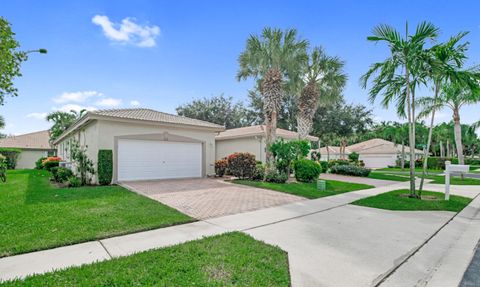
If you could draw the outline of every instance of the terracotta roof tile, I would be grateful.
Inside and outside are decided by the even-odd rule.
[[[252,126],[230,129],[220,133],[216,136],[216,140],[221,140],[237,138],[256,136],[265,136],[265,125],[256,125]],[[298,134],[299,133],[283,129],[277,128],[277,137],[285,139],[298,139]],[[308,140],[313,141],[318,141],[318,138],[314,136],[308,136]]]
[[[50,139],[50,135],[48,130],[44,130],[46,131],[42,131],[31,133],[15,136],[11,136],[0,140],[0,147],[18,148],[25,149],[52,149],[49,141]]]

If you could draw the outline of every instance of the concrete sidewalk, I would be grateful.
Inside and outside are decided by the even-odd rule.
[[[215,218],[203,221],[80,244],[10,257],[0,258],[0,280],[5,280],[98,261],[180,243],[230,231],[242,231],[256,238],[281,247],[289,253],[292,282],[294,286],[368,286],[381,282],[387,275],[389,280],[393,280],[397,273],[390,273],[398,268],[397,272],[406,266],[405,259],[409,257],[413,258],[427,247],[433,250],[452,241],[451,237],[442,237],[437,243],[435,234],[441,235],[446,228],[452,229],[448,234],[455,234],[455,230],[463,230],[465,240],[456,241],[461,245],[477,235],[470,224],[463,225],[458,219],[463,218],[468,209],[475,214],[479,213],[478,199],[450,222],[455,213],[447,212],[398,212],[347,205],[352,201],[397,189],[406,188],[408,183],[402,183],[372,189],[356,191],[319,199],[303,201],[281,206],[244,213]],[[453,186],[452,194],[460,193],[472,197],[480,192],[477,188]],[[438,232],[441,227],[450,221],[445,228]],[[456,249],[466,253],[468,249]],[[413,257],[411,254],[422,247]],[[433,236],[425,246],[422,245]]]

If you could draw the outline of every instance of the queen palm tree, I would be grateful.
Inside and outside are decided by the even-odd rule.
[[[328,56],[322,47],[315,47],[309,56],[308,62],[305,62],[304,73],[305,75],[301,82],[301,91],[298,100],[297,127],[298,134],[300,139],[306,139],[311,130],[315,113],[320,103],[327,104],[339,99],[342,90],[346,84],[347,76],[343,71],[344,63],[340,58]]]
[[[406,110],[409,126],[410,165],[410,197],[418,197],[415,190],[415,175],[414,171],[415,151],[415,89],[423,80],[425,67],[427,62],[426,51],[424,47],[427,40],[434,40],[438,35],[438,28],[431,23],[423,22],[418,25],[414,34],[410,35],[408,32],[408,23],[406,26],[406,32],[404,37],[399,32],[389,25],[380,25],[374,28],[373,32],[373,36],[369,36],[367,39],[374,42],[384,42],[389,46],[391,55],[383,62],[374,63],[367,72],[361,78],[362,87],[366,88],[369,81],[374,75],[373,84],[369,91],[370,102],[374,102],[379,93],[383,95],[382,105],[386,107],[394,100],[397,104],[397,109],[401,115],[404,115]]]
[[[462,32],[450,38],[448,42],[436,45],[430,49],[431,58],[431,68],[429,71],[429,77],[433,83],[434,93],[434,101],[436,101],[441,90],[442,85],[446,82],[450,81],[454,81],[465,76],[464,72],[457,70],[462,67],[466,58],[466,52],[468,49],[468,42],[460,44],[458,44],[460,40],[468,34],[468,32]],[[430,123],[426,148],[424,150],[423,166],[421,179],[419,188],[420,192],[422,191],[428,165],[428,159],[432,138],[435,114],[435,110],[432,110],[431,114]]]
[[[419,100],[418,102],[423,108],[421,114],[426,115],[430,114],[435,110],[440,110],[444,108],[448,108],[452,110],[452,115],[454,126],[454,135],[455,143],[459,164],[464,164],[464,154],[463,150],[462,137],[460,111],[463,106],[476,103],[480,101],[480,94],[478,88],[466,86],[464,83],[458,82],[450,83],[444,85],[440,94],[437,99],[430,97],[426,97]],[[473,72],[471,76],[478,77],[476,72]]]
[[[306,50],[308,46],[308,41],[298,39],[296,30],[290,29],[283,31],[266,27],[260,36],[254,35],[250,36],[247,42],[245,50],[239,55],[239,64],[240,68],[237,74],[237,80],[244,80],[251,77],[257,81],[257,85],[263,98],[263,107],[266,129],[266,159],[269,166],[274,166],[273,157],[269,147],[276,139],[277,114],[283,97],[289,86],[288,83],[297,81],[300,75],[301,67],[307,59]]]

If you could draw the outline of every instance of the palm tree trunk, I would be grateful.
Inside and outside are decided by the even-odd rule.
[[[450,145],[449,140],[448,138],[446,141],[446,154],[447,156],[445,157],[450,158],[451,156]]]
[[[424,181],[426,174],[426,173],[428,166],[428,159],[429,153],[432,137],[434,124],[435,110],[434,108],[431,115],[431,121],[428,135],[427,144],[426,148],[425,149],[423,163],[422,175],[419,188],[419,195],[421,198],[421,193],[423,189]],[[435,90],[434,103],[436,103],[438,96],[439,89],[439,85],[437,83],[435,86]]]
[[[308,83],[302,90],[301,94],[298,100],[298,108],[299,110],[297,116],[297,128],[299,139],[306,139],[309,134],[313,124],[313,119],[318,106],[320,95],[316,86],[316,84],[314,81]]]
[[[274,168],[275,163],[274,160],[273,155],[269,148],[276,140],[277,116],[277,112],[280,106],[280,103],[283,96],[282,77],[280,70],[276,69],[270,69],[265,75],[264,79],[262,83],[261,91],[264,98],[264,108],[266,131],[266,161],[268,168]]]
[[[403,139],[402,141],[402,151],[401,166],[402,171],[404,170],[405,166],[405,144]]]
[[[440,153],[440,157],[443,158],[445,157],[443,142],[441,140],[439,143]]]
[[[410,159],[409,169],[410,181],[410,197],[416,197],[415,186],[415,175],[414,170],[415,166],[415,135],[414,120],[415,122],[414,116],[413,103],[414,99],[413,92],[411,98],[410,91],[409,72],[407,66],[406,71],[406,92],[408,116],[409,128],[409,137]]]
[[[331,160],[330,159],[329,150],[328,144],[326,144],[327,156],[327,161]]]
[[[310,131],[312,124],[312,123],[305,114],[301,113],[300,112],[297,116],[297,130],[299,139],[306,139],[310,132]]]
[[[462,165],[464,164],[464,159],[462,141],[461,126],[460,121],[460,117],[458,108],[455,108],[453,116],[454,126],[455,146],[456,144],[457,155],[459,164]],[[462,173],[461,176],[462,181],[464,177]]]

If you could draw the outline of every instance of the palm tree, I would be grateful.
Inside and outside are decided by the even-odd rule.
[[[376,75],[375,79],[372,80],[373,84],[369,91],[369,98],[372,103],[379,94],[383,94],[382,104],[386,107],[393,101],[396,101],[399,114],[404,115],[406,110],[409,126],[410,166],[410,197],[418,197],[415,190],[415,175],[414,171],[415,151],[415,89],[419,84],[423,82],[424,71],[426,67],[427,59],[424,47],[427,40],[434,40],[438,35],[438,29],[431,23],[423,22],[418,25],[414,34],[409,36],[407,23],[405,36],[401,36],[401,34],[392,27],[388,25],[380,25],[374,28],[373,32],[373,36],[369,36],[367,39],[374,42],[385,42],[389,46],[391,55],[384,62],[374,63],[367,72],[361,79],[362,85],[365,89],[369,81],[372,76]]]
[[[468,32],[462,32],[453,37],[446,43],[433,46],[430,50],[431,58],[431,67],[429,77],[432,80],[434,88],[434,101],[436,101],[441,90],[442,84],[448,81],[454,81],[463,75],[463,73],[457,70],[462,67],[466,58],[465,54],[468,48],[468,42],[458,45],[457,45],[462,38],[468,34]],[[435,110],[431,111],[430,125],[426,147],[424,150],[423,166],[421,179],[419,188],[420,192],[422,191],[428,165],[428,159],[432,138],[435,114]]]
[[[239,64],[240,68],[237,74],[237,80],[244,80],[251,77],[257,81],[257,85],[263,98],[263,107],[265,119],[266,131],[266,159],[269,166],[274,166],[273,156],[269,147],[276,139],[277,113],[283,97],[288,88],[288,83],[297,81],[302,67],[307,59],[306,52],[308,45],[307,41],[298,39],[296,30],[290,29],[284,32],[278,29],[265,28],[260,36],[252,35],[247,41],[246,47],[239,57]]]
[[[5,126],[5,122],[4,117],[0,115],[0,129],[3,129]]]
[[[346,83],[347,77],[343,71],[344,63],[340,58],[328,56],[322,47],[315,47],[309,56],[308,62],[305,62],[304,71],[305,75],[301,82],[301,91],[298,100],[297,128],[299,139],[306,139],[310,132],[313,124],[313,118],[318,107],[319,103],[325,104],[330,103],[337,99],[341,96],[341,92]]]
[[[437,99],[430,97],[426,97],[419,100],[418,102],[423,108],[421,115],[426,115],[431,114],[435,109],[437,111],[446,107],[452,110],[452,114],[454,126],[454,137],[458,160],[459,164],[464,164],[464,157],[462,139],[462,135],[460,119],[460,110],[463,106],[476,103],[480,101],[480,94],[477,88],[468,87],[462,83],[456,82],[454,83],[450,83],[443,86],[440,94]],[[473,71],[472,75],[477,77],[477,73]]]
[[[52,142],[57,138],[67,129],[79,119],[84,116],[87,111],[83,109],[79,111],[72,110],[69,112],[57,111],[47,114],[46,120],[54,123],[50,129],[50,139]]]
[[[396,145],[401,145],[401,151],[400,166],[402,170],[404,170],[405,164],[405,142],[409,135],[408,130],[408,125],[402,124],[395,122],[394,123],[386,125],[383,130],[382,133],[382,138],[383,138],[392,142]]]

